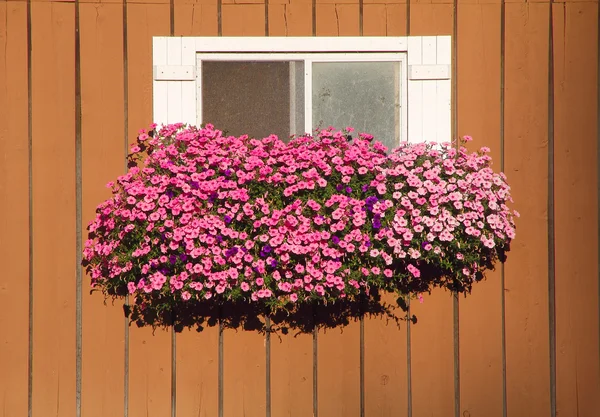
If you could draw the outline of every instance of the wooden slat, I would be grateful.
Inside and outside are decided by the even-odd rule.
[[[333,4],[326,2],[322,2],[318,0],[316,6],[316,18],[317,36],[358,36],[359,32],[359,8],[358,1],[354,1],[349,3],[339,4]]]
[[[265,415],[266,403],[266,371],[265,336],[254,332],[240,331],[228,330],[224,331],[224,373],[223,377],[224,389],[224,417],[240,416],[256,417]],[[264,4],[249,4],[237,5],[228,4],[223,6],[223,36],[263,36],[265,32],[264,17]]]
[[[218,31],[217,8],[216,1],[202,0],[195,2],[191,0],[174,0],[175,7],[174,11],[175,21],[175,36],[216,36]]]
[[[407,7],[404,0],[400,2],[389,0],[375,1],[382,4],[369,4],[372,2],[365,1],[363,13],[363,32],[364,36],[406,36]]]
[[[430,4],[419,2],[411,3],[410,10],[410,20],[411,36],[425,36],[448,35],[452,35],[453,23],[453,15],[452,4]]]
[[[186,329],[177,334],[177,347],[176,351],[177,369],[176,379],[177,391],[176,404],[177,416],[189,416],[212,417],[218,415],[218,327],[205,327],[203,331],[199,333],[194,329]],[[203,0],[195,3],[184,0],[176,0],[175,5],[175,34],[179,36],[217,36],[217,25],[216,2],[209,0]],[[191,59],[195,60],[195,53]],[[184,47],[187,41],[183,40]],[[195,61],[190,64],[195,65]]]
[[[224,417],[259,417],[265,415],[266,382],[265,357],[265,336],[255,332],[241,330],[234,330],[229,329],[224,331],[224,373],[223,377],[224,387]]]
[[[435,80],[436,90],[436,101],[433,105],[436,107],[435,132],[435,141],[439,143],[451,141],[452,137],[452,83],[451,79],[441,79]],[[448,36],[444,37],[437,37],[436,42],[436,64],[441,67],[452,68],[452,39]]]
[[[222,6],[223,36],[264,36],[265,32],[265,15],[264,2],[261,1],[261,4],[225,4]]]
[[[169,104],[171,104],[169,98],[169,86],[171,82],[162,80],[158,81],[153,80],[152,89],[152,102],[153,106],[152,121],[161,126],[169,123]],[[156,65],[167,66],[168,38],[160,38],[152,41],[152,66]]]
[[[182,81],[167,81],[167,102],[168,106],[167,113],[167,119],[168,123],[178,123],[183,122],[182,105]],[[182,65],[182,39],[179,37],[173,37],[166,39],[166,65],[176,65],[174,66]],[[155,88],[157,83],[154,83]],[[193,66],[196,63],[192,63]]]
[[[135,324],[130,327],[129,380],[129,417],[160,417],[169,416],[171,411],[171,336],[168,330],[158,329],[154,332],[149,328],[137,328]],[[129,4],[127,25],[128,31],[128,81],[129,103],[128,114],[130,142],[134,140],[139,129],[146,128],[152,123],[152,37],[169,35],[169,4]]]
[[[16,416],[27,415],[28,405],[28,357],[29,243],[28,131],[27,41],[26,8],[25,3],[1,2],[0,7],[0,45],[4,46],[0,58],[0,251],[3,271],[0,275],[0,327],[2,333],[0,347],[0,407],[5,415]]]
[[[557,415],[592,416],[600,410],[600,377],[598,328],[598,243],[596,231],[598,227],[598,194],[597,171],[598,106],[597,102],[598,68],[598,3],[567,3],[554,5],[554,25],[555,115],[555,196],[556,242],[556,340],[557,352],[556,375]]]
[[[271,382],[272,396],[272,416],[281,416],[300,417],[312,415],[313,406],[312,401],[313,386],[312,381],[312,336],[304,334],[295,336],[291,333],[287,335],[271,335],[271,360],[272,378]]]
[[[265,336],[252,332],[225,330],[224,335],[224,415],[228,417],[233,416],[260,416],[265,414],[266,382]],[[228,4],[223,6],[223,36],[263,36],[265,32],[264,17],[264,4],[234,5]]]
[[[312,36],[312,7],[311,3],[304,0],[287,0],[283,1],[269,1],[269,36]]]
[[[375,318],[365,319],[365,415],[377,417],[394,416],[405,416],[408,408],[407,345],[407,324],[402,322],[400,327],[392,321],[388,321],[384,318]],[[394,304],[396,297],[391,294],[382,296],[387,303]]]
[[[360,398],[361,394],[360,369],[360,326],[358,322],[353,322],[343,329],[333,329],[318,332],[318,414],[322,417],[354,417],[360,415]],[[317,17],[316,32],[317,36],[359,36],[359,12],[358,1],[348,4],[327,4],[317,0],[316,9]]]
[[[272,416],[286,416],[299,417],[311,415],[313,407],[312,400],[312,337],[308,335],[300,335],[296,336],[292,334],[284,335],[279,333],[271,335],[271,396]],[[270,2],[269,9],[269,35],[274,36],[310,36],[312,16],[310,3],[300,0],[292,0],[291,4],[276,4],[279,2]]]
[[[430,416],[451,416],[454,412],[453,314],[451,294],[445,291],[435,290],[430,297],[425,295],[423,305],[417,301],[411,302],[411,314],[417,315],[418,323],[411,326],[412,390],[412,397],[413,417]],[[410,14],[411,36],[423,36],[446,35],[452,34],[453,24],[452,4],[425,4],[417,3],[411,5]]]
[[[200,334],[193,329],[187,329],[177,335],[177,414],[183,416],[213,417],[218,415],[217,400],[218,356],[218,327],[204,329]]]
[[[33,178],[34,278],[33,391],[33,414],[41,413],[63,417],[75,417],[75,341],[76,337],[75,320],[76,259],[75,188],[75,78],[74,42],[75,38],[74,3],[32,2],[32,11],[33,167]]]
[[[419,81],[413,81],[409,80],[407,83],[408,103],[409,103],[407,112],[408,116],[408,135],[407,140],[410,142],[418,142],[423,140],[423,121],[424,117],[423,112],[424,108],[423,101],[423,83]],[[408,37],[408,53],[407,66],[418,65],[423,64],[422,55],[422,37]]]
[[[290,2],[286,7],[287,36],[312,36],[312,5],[304,0],[289,0]]]
[[[458,75],[458,135],[472,135],[475,140],[467,145],[471,152],[483,146],[489,147],[494,161],[493,170],[501,171],[500,114],[500,56],[500,4],[476,4],[461,2],[458,7],[458,57],[457,61]],[[502,313],[501,296],[503,292],[499,265],[495,272],[488,272],[486,280],[474,285],[472,294],[466,298],[460,297],[460,352],[461,412],[472,416],[501,417],[503,408],[502,341]]]
[[[408,18],[407,8],[406,4],[388,4],[386,8],[387,10],[387,21],[386,21],[388,36],[407,36]]]
[[[182,90],[181,95],[181,117],[180,122],[193,125],[197,124],[196,97],[197,93],[196,80],[191,81],[183,81],[181,85]],[[196,66],[196,60],[195,39],[182,39],[182,51],[181,64],[185,66]]]
[[[506,355],[507,415],[538,417],[550,415],[548,280],[548,227],[547,223],[548,167],[548,4],[506,4],[506,31],[505,138],[505,167],[517,208],[522,216],[517,225],[517,234],[505,268],[506,304]]]
[[[387,19],[387,4],[369,4],[363,6],[363,36],[388,36]]]
[[[366,318],[365,323],[365,416],[402,416],[406,415],[408,408],[407,345],[407,324],[403,324],[400,328],[394,322],[388,322],[383,318]],[[406,12],[406,6],[387,1],[391,4],[364,4],[363,26],[364,36],[401,36],[405,34]],[[386,301],[393,304],[396,298],[391,295],[384,295]]]
[[[80,4],[81,49],[82,139],[82,227],[84,242],[87,237],[87,225],[94,218],[96,206],[111,195],[105,185],[124,173],[125,154],[124,145],[123,62],[123,44],[122,35],[123,17],[121,4]],[[123,415],[124,406],[124,323],[122,301],[104,303],[101,293],[89,294],[89,277],[83,276],[83,303],[82,396],[82,415],[95,417]]]
[[[343,329],[333,329],[318,332],[318,408],[319,416],[336,417],[351,417],[360,415],[360,380],[359,376],[360,370],[359,366],[360,356],[360,329],[358,321],[352,323]]]

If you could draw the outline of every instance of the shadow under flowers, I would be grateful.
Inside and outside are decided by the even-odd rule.
[[[172,302],[173,310],[158,310],[140,300],[131,305],[124,305],[125,314],[131,321],[139,326],[168,327],[173,326],[176,332],[180,332],[187,328],[195,328],[199,333],[205,328],[221,324],[223,328],[240,329],[251,331],[292,334],[312,333],[314,329],[323,329],[343,327],[363,317],[381,317],[399,326],[402,321],[410,320],[416,324],[416,316],[407,317],[407,302],[401,297],[393,304],[382,301],[380,291],[372,290],[369,295],[362,293],[354,299],[340,299],[330,303],[315,302],[291,303],[286,307],[272,311],[267,307],[250,302],[237,302],[209,300],[193,300]],[[266,326],[266,317],[270,317],[270,328]],[[163,304],[165,300],[155,300]]]

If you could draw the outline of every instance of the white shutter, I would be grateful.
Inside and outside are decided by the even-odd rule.
[[[418,37],[408,37],[408,142],[434,141],[439,143],[451,140],[451,36],[432,36]]]
[[[158,125],[176,123],[197,124],[196,115],[196,80],[195,57],[196,53],[195,38],[185,37],[154,37],[153,42],[153,119]]]

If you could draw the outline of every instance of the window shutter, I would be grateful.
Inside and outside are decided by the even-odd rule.
[[[155,37],[153,41],[153,119],[158,125],[181,122],[188,124],[197,124],[196,100],[195,39],[188,37]]]
[[[434,141],[439,143],[451,140],[451,36],[426,36],[424,37],[408,37],[408,142]]]

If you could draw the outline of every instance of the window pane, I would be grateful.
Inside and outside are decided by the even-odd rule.
[[[290,62],[290,78],[291,82],[290,97],[291,121],[290,126],[290,131],[292,135],[301,135],[305,133],[305,120],[304,115],[305,111],[304,72],[304,62],[299,61],[297,62]]]
[[[395,148],[399,142],[399,68],[399,62],[322,62],[313,64],[313,84],[312,89],[313,127],[318,128],[324,128],[330,126],[341,129],[350,126],[356,128],[356,133],[365,132],[374,135],[375,139],[383,143],[389,148]]]
[[[274,134],[285,140],[289,137],[295,124],[299,123],[303,126],[303,117],[299,118],[297,112],[290,113],[298,99],[295,95],[296,91],[301,90],[303,103],[303,76],[298,80],[296,74],[303,74],[303,63],[277,62],[217,61],[203,61],[202,66],[202,115],[203,123],[211,123],[228,134],[239,136],[245,134],[259,138]],[[303,104],[298,110],[303,113]],[[298,84],[302,87],[297,89]]]

